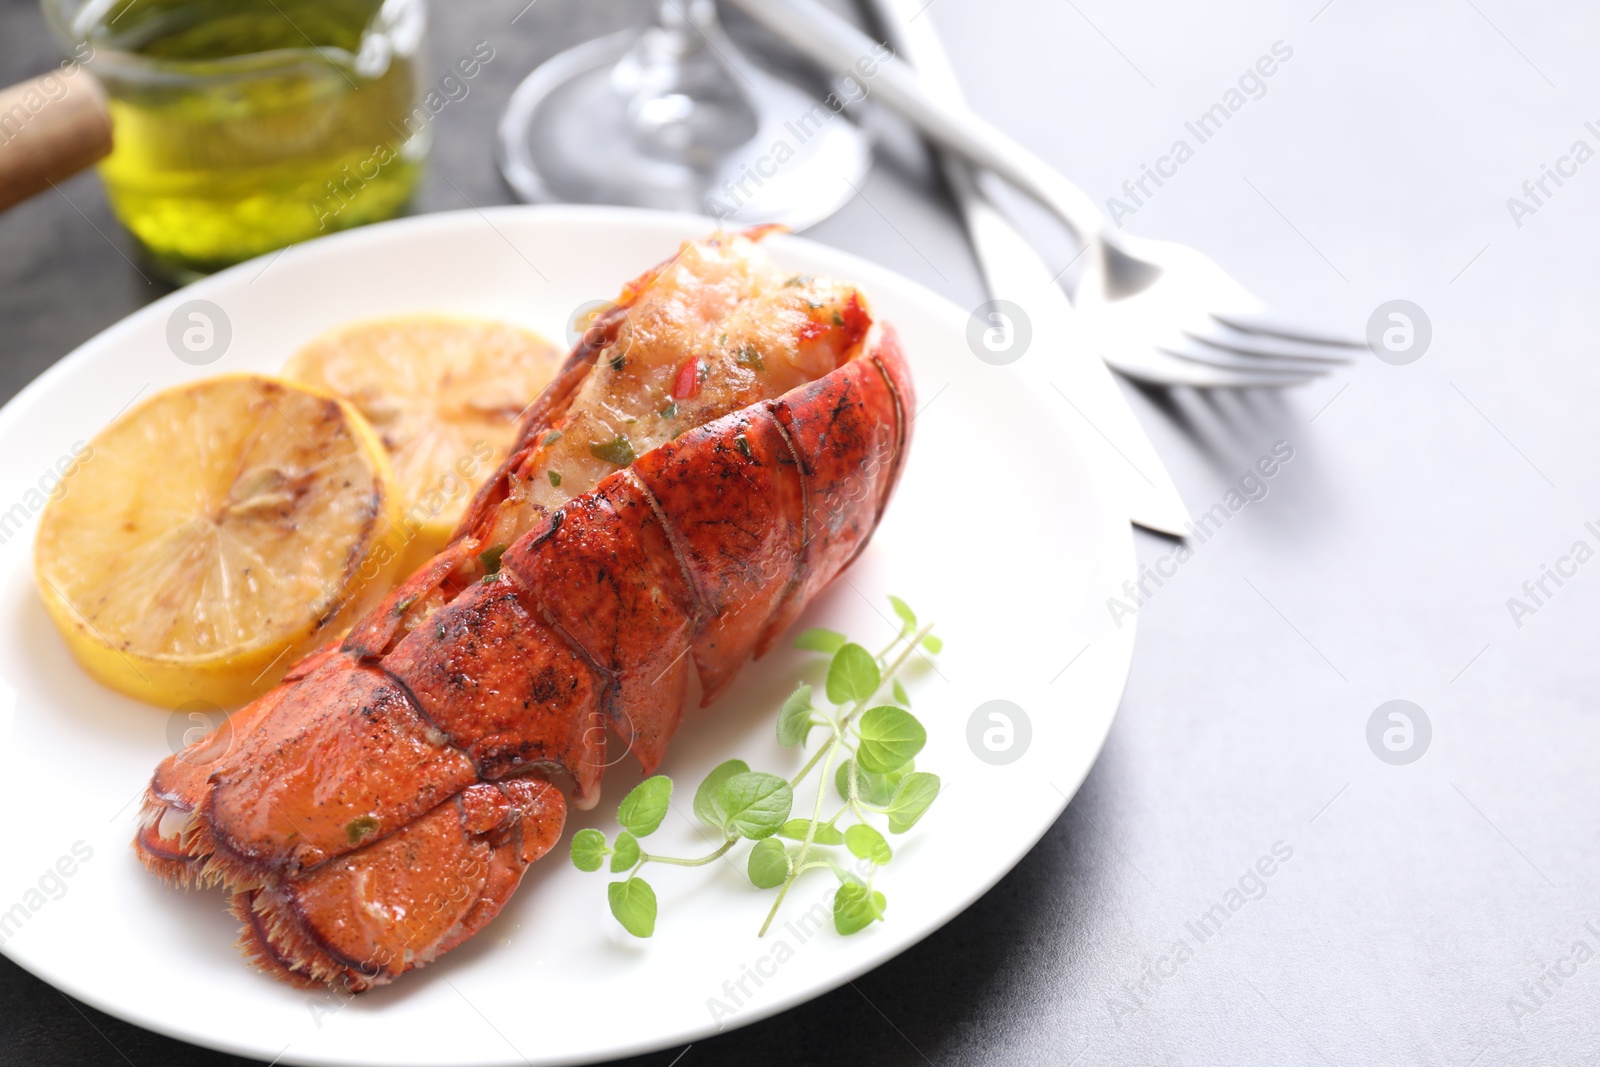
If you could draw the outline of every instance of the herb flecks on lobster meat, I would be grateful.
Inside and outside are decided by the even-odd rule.
[[[903,467],[914,399],[894,332],[873,322],[862,295],[845,283],[784,273],[749,236],[716,234],[634,280],[578,344],[554,382],[529,409],[514,453],[477,495],[448,547],[399,586],[337,646],[315,653],[223,728],[156,768],[134,848],[153,873],[177,885],[225,884],[243,926],[240,945],[262,969],[289,981],[338,983],[354,991],[385,983],[464,941],[501,910],[528,866],[559,840],[567,803],[587,807],[597,800],[609,728],[651,772],[682,718],[692,662],[707,704],[863,549]]]

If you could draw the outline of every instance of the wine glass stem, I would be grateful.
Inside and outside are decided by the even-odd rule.
[[[660,26],[673,34],[684,47],[692,45],[692,37],[708,26],[716,22],[716,16],[714,0],[662,0],[657,12],[657,21]]]

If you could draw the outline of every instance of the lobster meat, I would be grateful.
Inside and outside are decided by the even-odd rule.
[[[217,731],[160,764],[146,792],[134,848],[149,870],[175,886],[224,884],[243,927],[239,946],[263,971],[296,984],[334,983],[356,992],[386,983],[463,942],[499,913],[529,865],[557,844],[569,803],[586,809],[598,800],[609,728],[652,773],[683,716],[693,662],[704,704],[716,699],[746,660],[761,653],[866,545],[903,467],[915,401],[895,332],[873,320],[859,291],[836,280],[787,275],[759,248],[760,230],[685,243],[677,255],[635,279],[576,345],[557,376],[526,413],[517,449],[477,494],[448,547],[396,588],[340,642],[313,653]]]

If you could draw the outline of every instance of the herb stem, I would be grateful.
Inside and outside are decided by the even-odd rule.
[[[811,817],[806,834],[795,857],[795,868],[782,886],[758,933],[758,937],[764,936],[776,916],[789,889],[793,885],[801,870],[805,869],[805,862],[813,844],[821,812],[828,771],[832,765],[834,756],[843,743],[843,731],[836,731],[828,745],[819,752],[819,756],[826,752],[827,758],[823,766],[822,779],[819,783]]]
[[[738,842],[739,838],[733,837],[728,839],[714,851],[702,857],[696,858],[681,858],[641,853],[640,865],[646,862],[653,862],[686,867],[696,867],[706,865],[722,857]]]
[[[771,908],[758,932],[758,937],[764,937],[782,904],[787,893],[803,867],[793,870],[780,889]]]

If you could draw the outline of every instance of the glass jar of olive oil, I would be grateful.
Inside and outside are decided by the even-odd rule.
[[[425,30],[424,0],[42,0],[49,20],[105,89],[112,117],[114,149],[99,167],[113,211],[141,243],[157,270],[180,282],[311,237],[398,215],[414,189],[431,140],[416,70]]]

